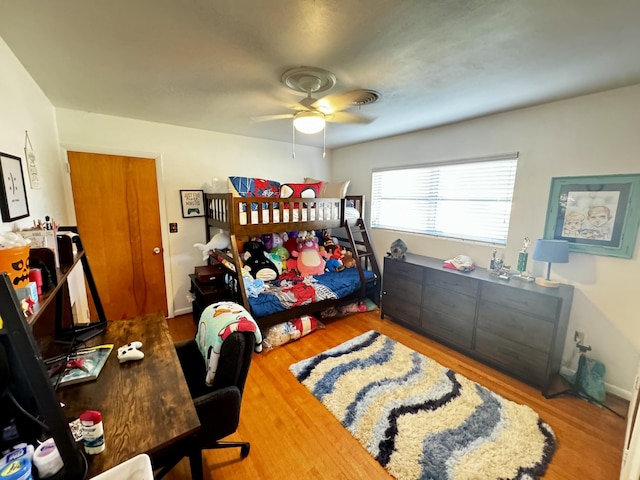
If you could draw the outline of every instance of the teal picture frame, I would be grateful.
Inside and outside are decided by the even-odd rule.
[[[598,255],[625,258],[632,258],[640,225],[640,174],[616,174],[608,175],[569,177],[552,177],[544,233],[544,238],[569,241],[569,251]]]

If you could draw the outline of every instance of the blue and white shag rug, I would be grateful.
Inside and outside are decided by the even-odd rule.
[[[290,370],[368,451],[384,467],[398,480],[444,480],[537,479],[543,476],[556,448],[554,432],[531,408],[512,402],[376,331],[369,331],[323,353],[290,366]]]

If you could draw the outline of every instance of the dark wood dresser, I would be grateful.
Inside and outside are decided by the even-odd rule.
[[[559,373],[574,289],[571,285],[562,285],[558,288],[547,288],[513,278],[508,281],[501,280],[483,269],[465,273],[443,268],[443,260],[408,253],[405,259],[396,260],[386,256],[384,263],[381,315],[389,317],[399,323],[535,386],[540,388],[545,396],[550,394],[549,390],[553,377]]]

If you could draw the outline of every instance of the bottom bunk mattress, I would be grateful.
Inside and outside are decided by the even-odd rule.
[[[318,275],[277,281],[267,284],[265,289],[256,297],[248,297],[252,315],[257,318],[266,316],[299,306],[331,299],[343,298],[359,289],[361,285],[360,277],[357,268],[348,268],[338,272],[328,272]],[[370,271],[364,271],[365,279],[374,279],[374,273]]]

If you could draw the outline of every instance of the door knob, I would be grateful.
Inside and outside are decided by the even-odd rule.
[[[162,250],[158,247],[156,247],[153,249],[153,253],[155,254],[159,254],[161,251]]]

